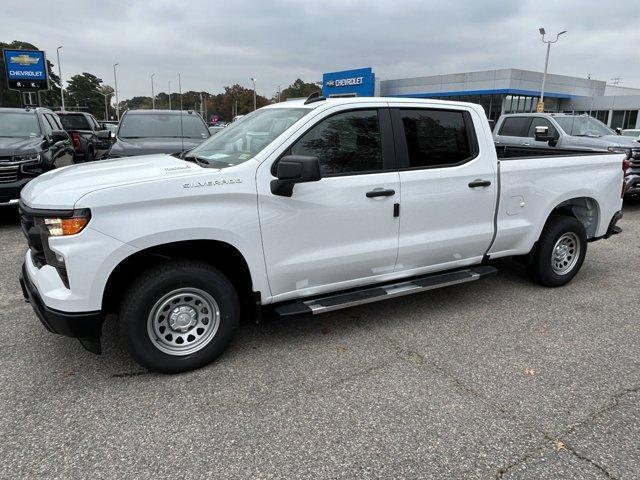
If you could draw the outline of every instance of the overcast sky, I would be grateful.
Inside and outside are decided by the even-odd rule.
[[[113,86],[113,63],[118,62],[119,99],[150,94],[150,74],[156,72],[156,91],[166,91],[169,79],[177,92],[177,73],[182,72],[183,90],[220,91],[224,86],[238,83],[251,87],[250,76],[258,77],[257,92],[268,97],[300,76],[304,81],[318,81],[326,71],[372,66],[378,78],[388,79],[510,67],[543,71],[545,52],[537,28],[544,25],[548,33],[569,30],[552,49],[549,72],[607,80],[623,76],[621,85],[640,87],[640,35],[637,0],[594,1],[477,1],[327,0],[308,2],[303,0],[133,1],[33,1],[2,9],[0,20],[0,41],[24,40],[38,45],[55,64],[57,46],[64,45],[61,57],[64,79],[87,70]]]

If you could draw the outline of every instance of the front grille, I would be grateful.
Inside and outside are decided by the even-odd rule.
[[[19,172],[20,166],[0,166],[0,183],[8,183],[17,181],[19,176]]]
[[[47,264],[44,250],[43,237],[40,228],[41,223],[36,217],[27,214],[21,210],[20,213],[21,228],[27,240],[34,263],[38,269]]]

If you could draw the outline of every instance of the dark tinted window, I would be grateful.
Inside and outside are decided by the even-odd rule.
[[[48,119],[49,115],[45,114],[43,114],[41,118],[42,120],[43,128],[46,135],[48,136],[52,131],[57,129],[54,122],[49,118]]]
[[[527,132],[528,127],[531,121],[531,117],[506,117],[500,129],[499,134],[500,135],[508,136],[525,137]]]
[[[185,113],[182,116],[178,114],[141,114],[129,113],[123,117],[119,131],[119,137],[124,138],[147,138],[151,137],[162,138],[198,138],[203,139],[209,137],[209,133],[203,121],[198,115]]]
[[[301,137],[291,149],[293,155],[315,156],[320,160],[322,175],[342,175],[354,173],[379,171],[383,169],[380,128],[377,110],[362,110],[342,113],[334,115],[322,121]]]
[[[548,131],[549,135],[557,137],[557,131],[553,125],[547,119],[540,117],[534,117],[529,128],[527,136],[531,138],[535,138],[535,127],[541,126],[548,127]]]
[[[423,167],[444,166],[459,163],[472,157],[472,150],[463,111],[423,110],[415,110],[402,110],[401,113],[407,144],[410,168]]]
[[[92,128],[84,115],[60,115],[59,117],[63,127],[66,130],[88,130]]]

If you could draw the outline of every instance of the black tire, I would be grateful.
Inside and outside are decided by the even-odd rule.
[[[229,280],[216,269],[204,263],[195,261],[170,261],[165,264],[148,270],[135,280],[126,293],[121,303],[119,315],[119,331],[124,346],[136,362],[150,370],[165,373],[177,373],[192,370],[209,364],[224,351],[231,341],[239,322],[240,308],[237,292]],[[219,314],[216,330],[211,333],[207,342],[195,352],[181,354],[164,352],[161,348],[181,348],[162,345],[164,341],[156,334],[152,333],[157,317],[152,312],[162,313],[157,305],[172,292],[182,291],[192,288],[197,292],[206,292],[215,302],[215,309]],[[172,330],[167,317],[165,331],[176,336],[185,336],[189,333]],[[193,298],[186,294],[185,299]],[[173,314],[171,309],[166,315]],[[210,323],[215,321],[206,319]]]
[[[573,279],[583,264],[587,249],[587,236],[584,226],[575,218],[557,214],[549,219],[541,235],[535,250],[531,253],[527,268],[528,275],[536,282],[547,287],[558,287],[566,284]],[[568,239],[569,244],[566,251],[566,257],[561,261],[557,261],[558,257],[554,257],[554,249],[561,238]],[[572,250],[571,244],[578,245],[577,249]],[[554,269],[554,258],[556,261]],[[566,271],[561,270],[566,267]]]
[[[95,160],[95,157],[94,152],[92,149],[88,149],[85,159],[85,162],[91,162]]]

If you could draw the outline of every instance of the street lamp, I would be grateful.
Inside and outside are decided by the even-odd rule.
[[[60,55],[60,51],[63,47],[64,46],[60,46],[58,47],[57,48],[57,58],[59,74],[60,82],[61,103],[61,107],[62,111],[65,111],[64,92],[63,87],[63,83],[61,70]]]
[[[542,37],[542,42],[547,44],[547,47],[545,63],[540,99],[540,103],[544,103],[544,94],[548,65],[551,44],[557,42],[560,35],[567,33],[567,31],[563,31],[557,34],[556,35],[555,40],[545,40],[545,36],[546,32],[544,28],[540,27],[539,32]]]
[[[114,92],[110,92],[106,93],[101,93],[102,96],[103,94],[105,106],[105,115],[104,120],[107,121],[109,120],[108,115],[108,97]]]
[[[256,81],[257,79],[253,77],[250,78],[250,79],[253,83],[253,94],[254,112],[257,108],[256,95]]]
[[[118,89],[117,82],[117,78],[116,67],[120,64],[116,62],[113,66],[114,76],[115,91],[116,103],[116,112],[117,120],[119,123],[120,117],[119,108]]]
[[[168,81],[168,98],[169,110],[171,110],[172,109],[171,104],[171,81]]]
[[[157,74],[153,73],[151,75],[151,81],[152,99],[152,109],[156,110],[155,109],[155,102],[154,83],[154,76]]]

